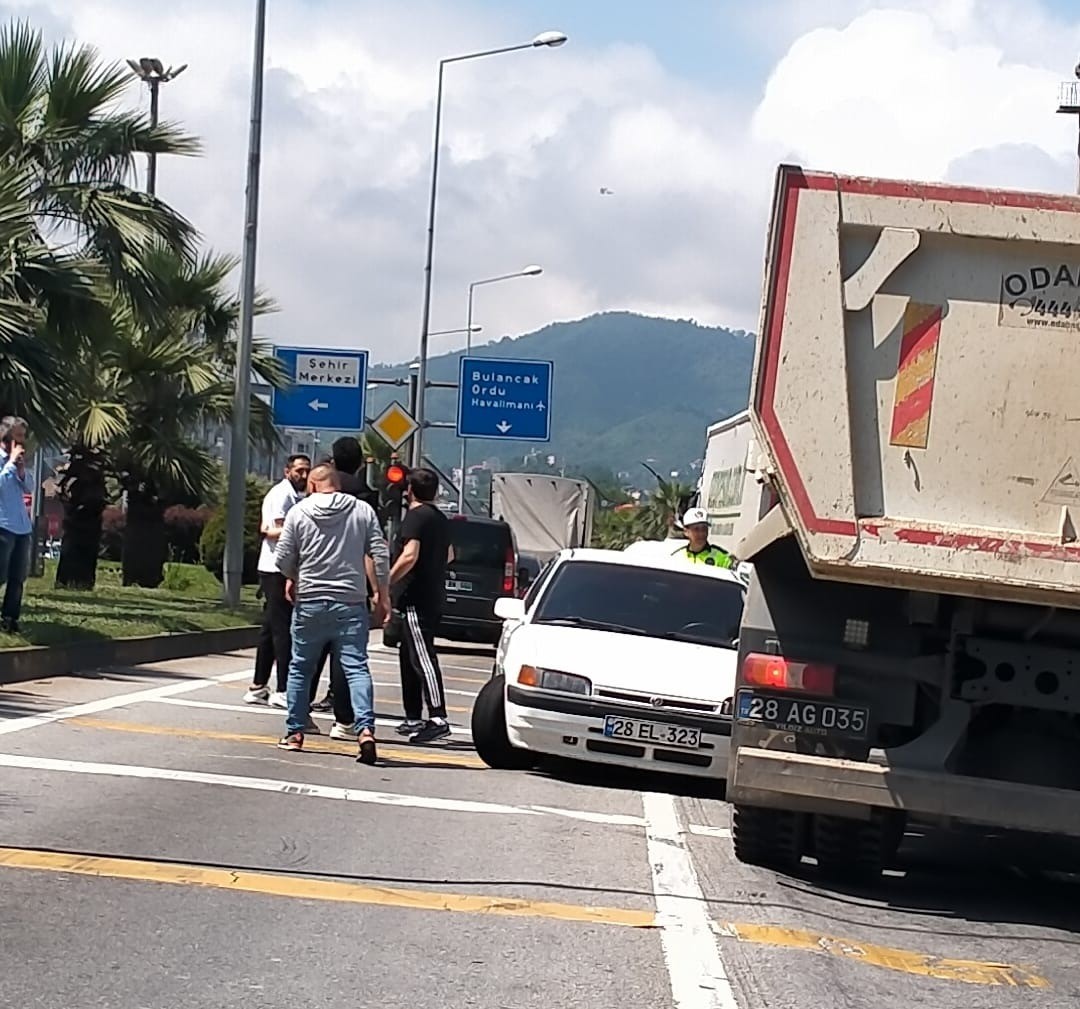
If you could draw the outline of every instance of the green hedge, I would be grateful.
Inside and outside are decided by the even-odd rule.
[[[271,486],[265,481],[249,476],[246,485],[243,583],[254,584],[258,581],[257,563],[261,542],[261,516],[262,500]],[[203,529],[199,545],[203,565],[219,579],[223,579],[223,567],[226,533],[226,510],[222,506],[212,514]]]

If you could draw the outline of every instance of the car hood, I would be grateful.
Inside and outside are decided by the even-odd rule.
[[[737,664],[737,650],[588,629],[526,624],[516,630],[507,657],[515,665],[528,664],[588,677],[596,687],[707,701],[718,705],[733,694]],[[516,668],[507,668],[507,677],[512,681],[516,676]]]

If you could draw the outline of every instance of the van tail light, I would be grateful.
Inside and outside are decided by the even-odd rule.
[[[504,570],[503,594],[512,596],[516,594],[516,565],[513,547],[507,548]]]
[[[781,656],[750,653],[744,660],[742,671],[743,682],[747,685],[776,690],[791,690],[830,696],[834,694],[836,667],[831,665],[793,662]]]

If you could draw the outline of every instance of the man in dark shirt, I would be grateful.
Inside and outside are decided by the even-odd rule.
[[[440,484],[437,475],[429,469],[417,468],[408,477],[408,510],[402,522],[390,577],[391,593],[403,620],[399,656],[405,721],[397,728],[400,734],[410,736],[410,743],[427,743],[450,735],[442,676],[434,643],[435,633],[445,605],[445,584],[449,545],[449,519],[433,504]],[[428,721],[422,721],[424,701],[428,707]]]

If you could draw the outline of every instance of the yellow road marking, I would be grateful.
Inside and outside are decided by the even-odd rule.
[[[1007,964],[944,958],[921,953],[824,935],[814,932],[768,925],[726,923],[717,927],[721,934],[733,936],[743,942],[834,955],[889,970],[920,976],[980,985],[1043,989],[1051,987],[1046,979],[1018,966]]]
[[[0,847],[0,867],[54,872],[178,885],[203,887],[301,899],[384,906],[421,910],[553,919],[561,921],[643,928],[655,927],[657,923],[654,912],[610,907],[595,907],[530,900],[525,898],[446,893],[377,886],[241,870],[233,870],[132,859],[45,852]]]
[[[625,908],[596,907],[531,900],[525,898],[472,895],[385,887],[278,874],[225,869],[134,859],[35,851],[15,848],[0,848],[0,868],[55,872],[165,884],[211,888],[299,899],[395,907],[406,909],[535,918],[639,928],[657,927],[655,913]],[[716,930],[746,943],[834,955],[889,970],[931,978],[980,985],[1040,989],[1050,988],[1048,980],[1020,966],[945,958],[794,929],[768,925],[725,923]]]
[[[142,734],[211,739],[232,742],[253,743],[276,746],[276,740],[264,735],[235,733],[216,730],[152,725],[139,723],[110,721],[87,717],[68,718],[68,723],[94,729]],[[445,751],[441,749],[395,748],[379,745],[380,757],[407,762],[476,768],[487,767],[479,758],[467,754]],[[350,755],[355,753],[355,744],[346,742],[338,743],[323,737],[307,735],[304,740],[304,751]]]

